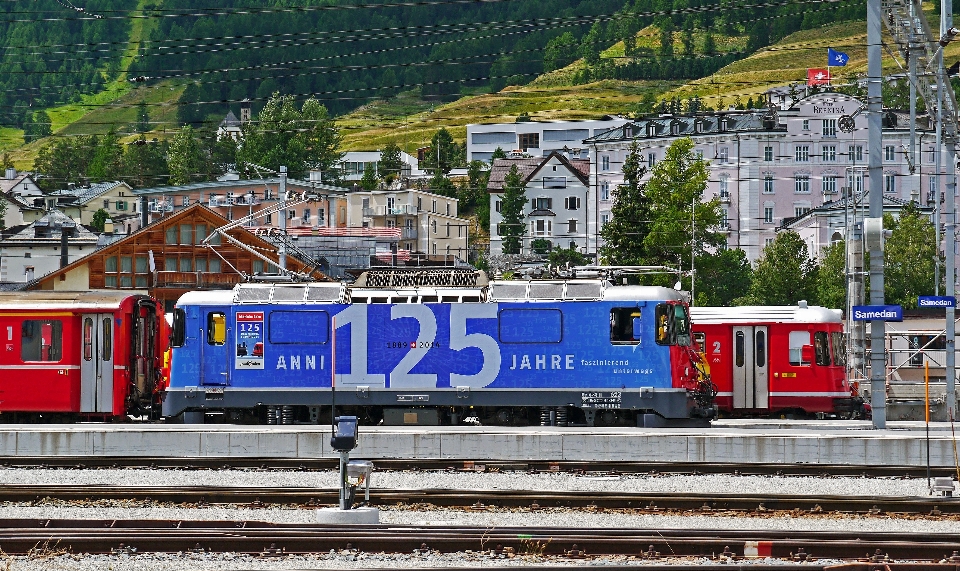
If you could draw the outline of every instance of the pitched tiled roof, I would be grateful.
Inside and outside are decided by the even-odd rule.
[[[697,114],[691,115],[665,115],[635,120],[622,126],[603,132],[583,141],[589,144],[649,138],[677,136],[682,137],[694,135],[759,131],[786,131],[786,124],[779,123],[774,113],[767,109]]]
[[[488,192],[502,192],[504,188],[504,179],[510,171],[512,166],[516,165],[522,179],[526,179],[530,174],[534,172],[545,159],[542,157],[537,158],[526,158],[512,159],[508,158],[500,159],[495,159],[491,167],[490,175],[487,187]]]

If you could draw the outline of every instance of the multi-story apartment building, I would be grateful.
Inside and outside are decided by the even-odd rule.
[[[352,225],[368,228],[395,228],[400,231],[399,250],[431,256],[454,256],[467,261],[469,249],[469,221],[458,217],[458,199],[414,189],[379,191],[354,191],[346,195],[348,219]]]
[[[589,161],[584,159],[570,159],[558,152],[554,152],[544,158],[511,158],[494,160],[487,188],[490,199],[490,251],[492,255],[502,254],[503,248],[499,229],[502,222],[502,201],[505,188],[504,181],[513,166],[517,167],[525,188],[526,204],[523,211],[526,231],[522,239],[522,253],[531,254],[533,241],[540,239],[548,241],[552,247],[575,248],[582,252],[586,250],[588,241],[587,226],[589,215],[590,190],[589,185]]]
[[[616,117],[607,117],[597,120],[571,121],[533,121],[499,124],[475,124],[467,125],[467,161],[480,160],[489,163],[495,150],[499,148],[505,152],[520,151],[535,157],[549,156],[554,151],[562,152],[569,158],[588,158],[589,150],[584,140],[629,122],[628,118]]]
[[[858,99],[837,93],[820,93],[795,102],[790,108],[716,112],[681,116],[663,116],[633,121],[585,140],[591,151],[590,185],[593,192],[589,207],[591,211],[588,252],[594,252],[599,245],[599,230],[610,217],[614,188],[623,182],[622,163],[635,142],[649,169],[663,158],[668,147],[679,138],[691,137],[697,153],[709,161],[710,177],[704,198],[719,197],[722,204],[729,246],[744,249],[750,261],[757,260],[763,248],[773,240],[777,230],[787,221],[843,197],[844,188],[862,196],[866,189],[867,149],[867,118]],[[909,151],[909,120],[903,113],[888,111],[884,117],[882,153],[884,196],[906,200],[931,201],[935,188],[945,186],[946,174],[937,174],[934,132],[924,122],[918,126],[916,160]],[[812,251],[818,251],[820,244],[813,244]],[[953,164],[944,157],[943,164]]]

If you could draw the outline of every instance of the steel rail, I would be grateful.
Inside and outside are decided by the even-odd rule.
[[[955,568],[960,560],[960,538],[952,534],[840,532],[667,530],[629,529],[580,529],[537,527],[510,527],[500,528],[376,525],[329,526],[251,522],[136,520],[0,520],[0,544],[6,554],[25,554],[36,550],[38,545],[78,553],[207,552],[231,552],[275,555],[352,550],[371,552],[426,554],[471,551],[493,555],[528,554],[583,559],[603,555],[624,555],[655,561],[678,557],[708,557],[729,562],[749,558],[748,553],[801,562],[817,558],[835,558],[882,564],[898,560],[951,562]]]
[[[369,504],[378,506],[427,504],[437,507],[463,508],[476,511],[500,508],[532,510],[550,508],[631,510],[650,513],[665,512],[736,512],[746,515],[770,515],[780,511],[797,514],[848,513],[871,515],[917,515],[940,516],[960,514],[960,497],[930,496],[926,497],[886,496],[696,494],[692,493],[564,491],[481,489],[393,489],[371,488]],[[338,503],[340,490],[331,488],[278,487],[163,486],[149,487],[86,485],[77,486],[9,484],[0,487],[0,501],[26,503],[51,500],[72,502],[116,500],[189,504],[225,504],[251,506],[274,504],[313,506]]]
[[[922,466],[815,464],[811,463],[791,464],[669,462],[587,461],[488,461],[469,459],[374,459],[377,470],[407,471],[412,470],[445,470],[485,472],[500,471],[671,475],[728,474],[739,475],[889,477],[926,477],[926,468]],[[235,469],[296,470],[304,471],[336,469],[339,465],[339,458],[259,458],[255,457],[213,458],[196,457],[192,458],[109,456],[70,456],[6,457],[0,456],[0,468],[119,468],[180,469]],[[957,473],[953,467],[935,467],[932,471],[934,475],[947,477]]]

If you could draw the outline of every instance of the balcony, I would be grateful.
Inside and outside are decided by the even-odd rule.
[[[228,274],[220,273],[168,271],[156,271],[154,277],[154,287],[159,288],[217,289],[230,289],[242,280],[242,276],[232,273]]]
[[[731,199],[730,197],[730,193],[726,191],[721,191],[719,194],[719,198],[721,203],[726,204],[730,204]]]
[[[249,194],[247,195],[239,196],[234,198],[234,204],[240,206],[253,206],[261,204],[262,200],[255,195]]]
[[[384,206],[378,206],[363,208],[362,215],[366,217],[373,216],[386,216],[409,215],[415,215],[418,213],[417,208],[413,205],[405,204],[403,205],[396,205],[392,207]]]
[[[417,239],[418,235],[418,229],[413,227],[408,228],[402,228],[402,234],[401,238],[407,240],[413,239]]]
[[[169,203],[150,203],[148,208],[150,213],[154,213],[173,212],[174,208],[173,204]]]

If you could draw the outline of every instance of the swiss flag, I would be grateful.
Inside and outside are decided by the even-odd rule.
[[[807,82],[808,86],[823,85],[830,85],[830,75],[828,69],[816,68],[808,68],[808,77]]]

